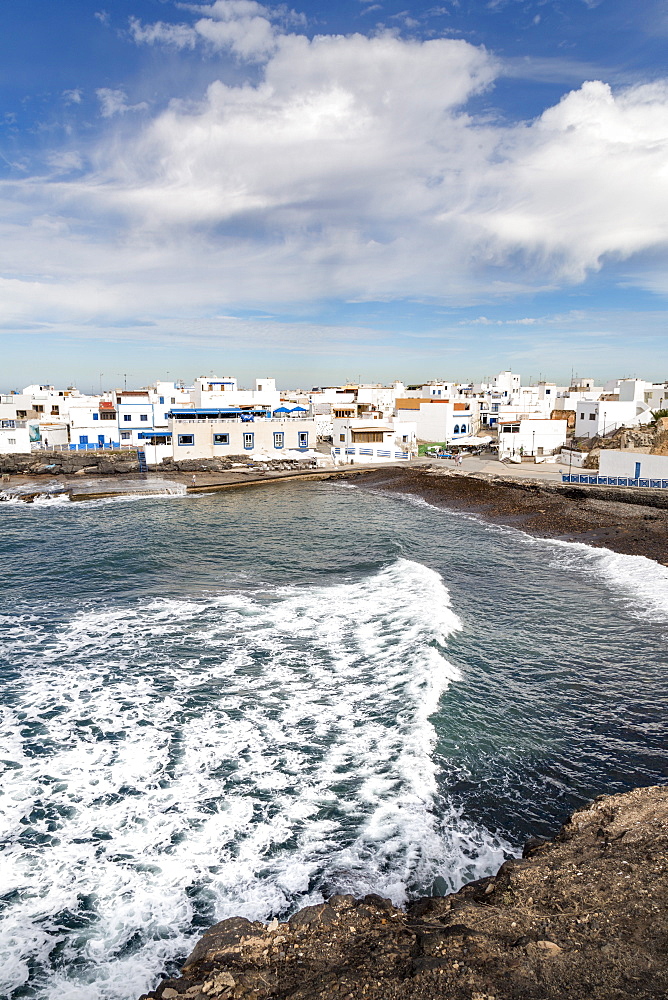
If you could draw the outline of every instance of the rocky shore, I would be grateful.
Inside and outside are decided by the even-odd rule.
[[[572,815],[554,840],[527,844],[523,860],[507,861],[495,876],[471,883],[450,897],[420,899],[403,911],[374,894],[359,900],[343,895],[301,910],[286,923],[265,924],[232,917],[207,930],[185,962],[181,977],[164,980],[141,1000],[217,1000],[252,997],[261,1000],[310,1000],[333,998],[377,1000],[551,1000],[623,1000],[630,997],[651,1000],[668,996],[668,787],[652,787],[598,799]]]
[[[584,542],[589,545],[606,547],[621,553],[644,556],[668,565],[668,491],[638,490],[589,486],[577,486],[466,473],[447,471],[438,467],[420,466],[409,468],[387,468],[372,472],[357,480],[359,486],[418,496],[437,506],[469,512],[495,523],[512,526],[537,536]]]

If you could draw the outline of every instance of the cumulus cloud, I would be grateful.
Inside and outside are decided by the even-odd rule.
[[[484,171],[477,204],[467,217],[489,235],[490,257],[501,262],[517,252],[526,260],[533,260],[558,277],[580,282],[589,270],[598,270],[607,257],[622,259],[646,249],[665,245],[668,240],[668,174],[666,167],[668,132],[665,125],[668,108],[668,81],[630,88],[615,95],[607,84],[595,80],[566,95],[559,104],[545,111],[535,122],[500,136],[499,149],[501,156]]]
[[[264,307],[332,299],[389,301],[406,297],[460,305],[581,281],[605,262],[664,247],[668,243],[667,82],[615,91],[595,80],[568,94],[534,121],[511,126],[474,115],[469,101],[492,86],[502,67],[488,51],[457,39],[405,40],[394,34],[308,37],[283,31],[267,8],[250,0],[220,0],[195,12],[192,25],[131,24],[135,39],[143,44],[168,44],[186,50],[199,41],[258,62],[239,83],[213,82],[199,101],[173,101],[165,110],[125,128],[121,147],[115,128],[87,156],[91,171],[72,180],[18,183],[5,188],[10,224],[0,234],[0,264],[9,281],[3,302],[28,320],[50,315],[120,320],[126,315],[207,315],[223,308]],[[147,107],[129,103],[124,89],[97,90],[105,119]],[[29,224],[36,217],[65,219],[57,234]],[[51,164],[65,170],[77,164],[55,151]]]
[[[242,59],[252,61],[261,60],[275,49],[280,32],[273,22],[277,19],[297,22],[301,20],[296,14],[283,8],[271,9],[253,0],[218,0],[209,6],[194,6],[190,9],[207,14],[193,25],[161,22],[145,25],[135,18],[130,18],[130,30],[135,43],[162,44],[179,48],[194,48],[198,42],[205,42],[214,50],[228,49]]]

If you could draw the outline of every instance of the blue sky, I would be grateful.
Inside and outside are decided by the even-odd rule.
[[[3,4],[0,37],[0,391],[37,381],[78,384],[81,389],[169,377],[228,372],[247,382],[257,374],[274,374],[284,387],[354,380],[480,379],[504,368],[563,381],[572,375],[667,377],[668,134],[668,0],[463,0],[418,4],[342,2],[271,6],[248,0],[193,4],[153,0],[118,0],[107,5],[70,0],[35,0],[30,4]]]

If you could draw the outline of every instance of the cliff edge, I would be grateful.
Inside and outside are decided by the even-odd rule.
[[[284,924],[264,924],[233,917],[206,931],[185,963],[180,979],[166,980],[142,998],[205,1000],[254,997],[263,1000],[312,1000],[328,998],[362,998],[366,1000],[430,1000],[545,1000],[571,998],[614,1000],[668,997],[668,787],[652,787],[600,798],[573,814],[553,841],[528,843],[523,860],[507,861],[495,876],[474,882],[450,897],[418,899],[404,912],[378,896],[334,896],[325,904],[304,908]]]

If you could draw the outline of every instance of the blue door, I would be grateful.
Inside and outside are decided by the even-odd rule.
[[[635,466],[635,470],[634,477],[635,479],[639,478],[639,477],[641,473],[641,463],[636,461]]]
[[[105,440],[104,434],[98,434],[98,445],[102,447],[104,446]]]

